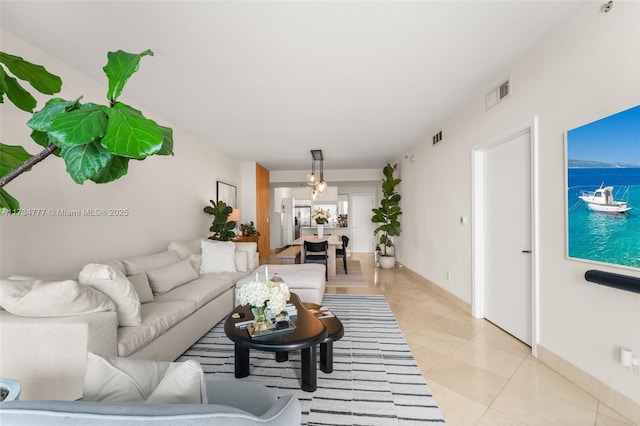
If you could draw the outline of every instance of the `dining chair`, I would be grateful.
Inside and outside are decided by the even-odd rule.
[[[342,238],[342,248],[336,248],[336,259],[341,258],[343,259],[345,274],[348,274],[347,267],[347,248],[349,241],[349,237],[345,235],[344,235],[340,238]]]
[[[328,281],[328,240],[316,242],[314,241],[304,241],[304,263],[317,263],[325,265],[325,277]]]

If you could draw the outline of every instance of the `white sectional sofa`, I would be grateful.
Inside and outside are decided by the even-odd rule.
[[[217,248],[212,252],[208,252],[210,245],[200,247],[204,238],[191,241],[171,243],[166,252],[115,261],[83,269],[78,278],[81,283],[67,283],[86,290],[85,284],[91,286],[92,275],[109,273],[112,278],[125,276],[135,292],[129,291],[124,302],[115,296],[110,297],[118,309],[83,314],[49,315],[45,311],[30,316],[14,315],[6,305],[8,298],[6,289],[12,285],[21,286],[16,281],[29,279],[25,277],[10,277],[0,283],[0,303],[6,310],[0,310],[0,377],[16,378],[22,385],[22,399],[36,399],[75,400],[82,397],[82,385],[88,352],[150,360],[173,361],[229,313],[233,309],[235,284],[242,277],[252,274],[259,264],[256,243],[223,243],[236,245],[230,257]],[[122,310],[119,303],[126,303],[131,308],[134,321],[138,318],[139,324],[123,326]],[[230,261],[235,265],[235,271],[231,271]]]

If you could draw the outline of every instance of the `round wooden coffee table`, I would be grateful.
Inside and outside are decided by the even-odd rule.
[[[276,360],[286,360],[286,353],[295,350],[301,350],[301,389],[310,392],[316,391],[317,385],[316,346],[327,339],[328,333],[324,323],[306,310],[296,293],[290,293],[290,301],[297,307],[297,315],[292,321],[295,325],[295,329],[284,332],[255,337],[251,337],[247,329],[236,327],[236,323],[253,319],[249,306],[239,306],[226,318],[224,328],[226,336],[235,343],[235,378],[247,377],[250,373],[250,349],[255,349],[276,352]],[[238,313],[243,317],[236,320],[232,317],[232,313]]]

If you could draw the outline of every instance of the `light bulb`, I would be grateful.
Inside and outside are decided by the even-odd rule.
[[[311,186],[315,186],[316,182],[316,178],[313,172],[310,172],[306,177],[306,181],[307,185]]]
[[[316,200],[318,194],[316,188],[317,187],[312,187],[310,191],[310,195],[312,200]]]
[[[316,185],[317,190],[320,194],[324,194],[327,190],[328,185],[327,185],[326,181],[322,180]]]

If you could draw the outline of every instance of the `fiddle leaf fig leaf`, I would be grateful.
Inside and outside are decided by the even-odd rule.
[[[7,85],[5,79],[6,73],[2,67],[0,65],[0,103],[4,103],[4,95],[7,91]]]
[[[155,154],[160,155],[174,155],[173,150],[173,130],[170,128],[162,126],[158,126],[162,132],[163,136],[162,146],[160,150]]]
[[[67,166],[67,171],[76,183],[81,184],[106,166],[112,155],[97,142],[92,142],[84,145],[67,145],[62,148],[61,152],[61,156],[64,160]]]
[[[29,82],[31,86],[41,93],[51,95],[57,93],[61,90],[62,81],[61,78],[47,71],[43,66],[34,64],[27,61],[20,57],[9,54],[4,52],[0,52],[0,62],[6,66],[13,75],[22,80]]]
[[[31,131],[31,137],[34,142],[41,146],[45,147],[45,148],[52,144],[57,145],[57,141],[47,133],[36,130]],[[57,148],[53,153],[53,155],[60,157],[60,148]]]
[[[92,176],[89,179],[98,184],[107,183],[116,180],[123,176],[127,174],[128,170],[128,165],[129,159],[124,157],[118,156],[112,156],[105,167],[100,170]]]
[[[32,157],[22,146],[13,146],[0,143],[0,177],[4,176]]]
[[[78,109],[62,114],[56,115],[52,120],[49,134],[55,138],[61,146],[69,144],[74,145],[79,145],[86,144],[94,140],[102,137],[105,133],[107,125],[107,117],[102,106],[88,103],[82,106]]]
[[[24,111],[29,112],[33,112],[33,110],[36,106],[37,102],[33,96],[20,85],[16,79],[5,73],[4,72],[2,86],[5,88],[7,97],[15,106]]]
[[[113,154],[129,158],[139,159],[143,159],[147,156],[158,153],[162,149],[164,136],[159,126],[153,121],[144,117],[140,112],[124,104],[117,102],[113,107],[106,110],[108,115],[108,121],[106,133],[101,143],[106,148]]]
[[[107,93],[107,97],[113,104],[117,100],[129,78],[139,69],[139,63],[141,58],[148,55],[153,56],[153,51],[147,50],[138,54],[133,54],[120,50],[108,53],[108,63],[102,68],[109,79],[109,88]]]
[[[10,212],[15,212],[19,210],[19,201],[14,198],[8,193],[3,189],[0,188],[0,217],[6,209]]]
[[[73,106],[75,102],[73,101],[69,101],[59,98],[50,99],[41,110],[33,114],[32,118],[27,122],[27,126],[34,130],[42,132],[47,132],[50,130],[53,119],[58,115],[63,113]]]

